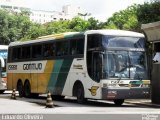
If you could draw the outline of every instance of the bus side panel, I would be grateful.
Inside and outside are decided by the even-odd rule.
[[[74,59],[70,69],[69,74],[67,79],[69,80],[65,81],[68,83],[66,84],[65,85],[63,92],[64,95],[72,96],[73,88],[76,81],[80,81],[82,84],[84,88],[85,99],[86,98],[101,99],[101,90],[99,86],[100,86],[100,83],[95,81],[90,78],[87,72],[87,69],[83,58],[81,59],[76,59],[78,58]]]
[[[54,67],[53,67],[49,82],[48,83],[48,88],[47,88],[52,94],[54,91],[54,94],[56,94],[55,91],[56,92],[55,88],[56,82],[57,81],[61,66],[62,66],[63,60],[56,60],[55,63]]]
[[[62,92],[66,83],[70,68],[73,61],[72,57],[71,59],[60,60],[56,60],[55,66],[54,66],[52,74],[50,78],[49,84],[48,85],[48,89],[53,93],[51,94],[58,95],[62,95]]]
[[[55,64],[55,61],[53,60],[49,60],[49,62],[48,60],[45,68],[44,73],[42,73],[38,74],[37,79],[38,83],[37,81],[38,89],[38,93],[46,93],[48,91],[48,87],[47,89],[48,85],[52,72],[52,70]]]
[[[31,92],[33,93],[37,93],[38,91],[38,81],[37,83],[38,74],[36,73],[31,73],[31,82],[30,80],[31,86]]]
[[[7,76],[7,88],[8,90],[12,90],[13,89],[12,86],[12,77],[13,73],[8,73]]]

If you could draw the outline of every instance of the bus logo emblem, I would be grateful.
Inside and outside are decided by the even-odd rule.
[[[91,89],[88,90],[90,91],[92,96],[96,96],[97,90],[99,87],[97,86],[92,86]]]

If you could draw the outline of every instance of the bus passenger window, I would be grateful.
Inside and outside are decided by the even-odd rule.
[[[23,47],[22,48],[22,59],[26,59],[30,58],[30,47],[29,46],[25,46]]]
[[[17,60],[21,59],[21,48],[13,48],[13,53],[12,58],[13,60]]]
[[[70,53],[71,55],[75,55],[77,51],[76,49],[77,47],[77,40],[71,40],[70,43]]]
[[[61,56],[68,55],[68,50],[69,46],[68,48],[68,42],[67,41],[63,41],[61,42],[57,42],[56,45],[56,56]]]
[[[34,58],[38,58],[42,57],[42,45],[34,45],[32,48],[32,57]]]
[[[45,44],[43,49],[44,53],[44,57],[48,57],[55,56],[55,44]]]
[[[80,38],[82,39],[78,39],[77,42],[77,54],[84,54],[84,38]]]

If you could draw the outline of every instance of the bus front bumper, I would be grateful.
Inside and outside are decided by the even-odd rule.
[[[111,99],[109,100],[118,99],[142,99],[149,98],[150,96],[150,88],[146,87],[147,88],[124,88],[126,89],[118,88],[114,89],[116,88],[102,88],[102,99]]]

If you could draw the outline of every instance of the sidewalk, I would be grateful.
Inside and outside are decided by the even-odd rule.
[[[156,104],[152,103],[150,99],[128,99],[130,100],[125,100],[125,103],[138,105],[143,106],[155,108],[160,108],[160,104]]]

